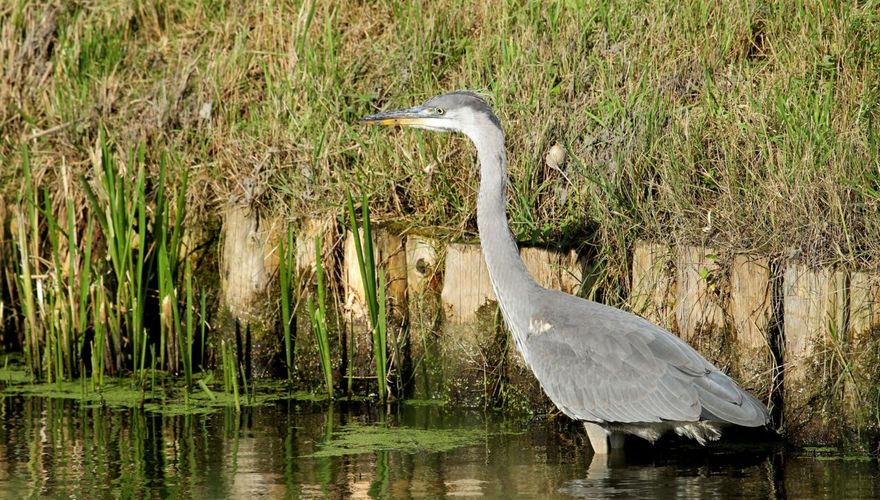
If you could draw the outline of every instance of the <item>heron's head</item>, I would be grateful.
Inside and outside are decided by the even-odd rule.
[[[465,91],[457,91],[433,97],[420,105],[414,107],[375,114],[364,117],[361,121],[367,123],[375,123],[381,125],[395,125],[406,126],[436,131],[450,131],[461,132],[471,137],[492,127],[501,130],[500,123],[490,107],[480,96],[474,93]]]

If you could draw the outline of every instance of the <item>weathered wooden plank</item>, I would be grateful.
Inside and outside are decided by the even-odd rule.
[[[277,250],[281,224],[279,220],[271,217],[261,217],[257,208],[230,203],[223,211],[221,270],[221,288],[226,309],[230,315],[221,314],[224,336],[229,340],[233,339],[233,332],[241,333],[244,351],[239,353],[251,368],[251,374],[265,374],[282,347],[275,338],[277,317],[274,313],[278,304],[270,299],[271,277],[276,274],[278,262]],[[170,349],[177,346],[172,341],[165,345]]]
[[[860,338],[864,338],[871,335],[872,330],[880,329],[880,274],[874,274],[863,272],[853,272],[850,278],[850,331],[856,344]]]
[[[632,288],[629,300],[631,310],[645,318],[670,330],[675,330],[675,303],[676,287],[674,267],[674,252],[670,247],[642,241],[637,241],[634,246],[633,255]]]
[[[444,280],[441,297],[444,318],[447,323],[464,324],[474,321],[478,310],[482,307],[496,299],[486,265],[479,245],[457,244],[451,244],[447,247],[445,261]]]
[[[799,264],[791,264],[785,269],[784,282],[784,295],[785,339],[784,343],[785,375],[786,386],[792,383],[792,388],[808,378],[810,364],[817,361],[824,351],[831,334],[830,329],[835,329],[838,334],[844,332],[845,325],[846,283],[846,273],[839,271],[834,271],[828,268],[813,270]]]
[[[769,389],[772,379],[773,358],[769,340],[769,332],[772,313],[772,298],[770,262],[768,258],[739,254],[734,257],[730,272],[730,294],[728,308],[734,340],[732,360],[740,382],[760,393]]]
[[[407,291],[409,318],[409,339],[410,366],[412,397],[419,399],[440,399],[444,397],[443,365],[441,355],[441,319],[440,292],[442,284],[442,275],[440,253],[441,246],[438,241],[420,236],[407,236],[406,241]]]
[[[444,278],[441,299],[444,320],[443,324],[441,349],[443,364],[445,390],[448,398],[460,401],[468,405],[484,405],[490,400],[502,382],[506,340],[506,334],[500,326],[496,301],[487,269],[479,245],[451,244],[446,248]]]
[[[314,273],[316,261],[315,242],[316,236],[320,235],[322,242],[322,254],[326,262],[329,249],[332,249],[335,238],[335,230],[336,226],[335,221],[331,218],[310,218],[304,220],[301,225],[295,236],[295,257],[297,273]]]
[[[352,375],[361,379],[375,375],[372,359],[373,341],[366,293],[357,258],[354,234],[347,230],[343,247],[342,277],[343,281],[344,301],[343,307],[346,326],[349,335],[347,347],[350,351]],[[386,281],[385,287],[388,324],[387,333],[389,337],[386,342],[389,349],[389,359],[394,356],[394,346],[400,334],[400,327],[406,314],[406,265],[405,242],[403,238],[383,228],[376,228],[373,232],[372,247],[376,266],[384,272]],[[401,367],[398,359],[392,362],[396,370]],[[363,252],[367,251],[366,247],[362,246]]]
[[[376,228],[373,233],[372,245],[375,264],[385,273],[386,287],[386,298],[389,302],[389,313],[402,318],[405,314],[406,306],[407,273],[405,243],[403,238],[382,228]],[[358,262],[354,237],[352,231],[346,231],[343,253],[343,281],[345,292],[345,309],[350,311],[354,318],[365,318],[368,313],[365,289]],[[364,246],[363,251],[367,250]]]
[[[387,313],[389,318],[399,324],[403,322],[407,314],[407,279],[408,271],[407,267],[405,238],[382,228],[377,231],[375,246],[378,255],[377,265],[384,271],[386,284],[386,299],[388,303]]]
[[[331,217],[309,218],[301,220],[295,233],[294,250],[293,248],[297,292],[315,298],[315,289],[316,255],[315,242],[316,236],[321,235],[321,258],[325,284],[328,290],[335,290],[341,277],[336,249],[343,241],[338,234],[335,220]],[[305,301],[307,297],[301,296],[303,302],[297,307],[295,353],[296,365],[300,379],[318,386],[324,383],[315,338]],[[340,354],[344,353],[340,340],[343,335],[332,326],[339,324],[337,320],[338,309],[333,305],[334,294],[329,292],[325,299],[329,316],[331,357],[336,368],[342,367]],[[286,238],[285,228],[281,237]],[[334,377],[338,378],[338,372]]]
[[[559,290],[569,293],[575,293],[583,278],[583,270],[580,264],[577,253],[573,251],[564,253],[541,248],[529,247],[522,247],[520,251],[520,255],[528,270],[539,284],[547,288]]]
[[[720,267],[714,250],[706,247],[685,246],[678,249],[676,263],[677,294],[676,315],[678,334],[710,360],[722,368],[729,363],[726,352],[728,343],[725,325],[722,296],[727,278],[725,270]]]
[[[786,429],[791,430],[795,442],[832,443],[838,439],[840,411],[843,397],[835,383],[840,375],[839,350],[842,346],[836,342],[845,337],[846,317],[846,273],[828,268],[813,270],[801,264],[793,263],[787,266],[784,273],[783,291],[784,325],[784,418]]]
[[[865,426],[869,420],[874,418],[874,410],[870,397],[880,379],[880,274],[863,272],[855,272],[850,275],[849,298],[849,343],[848,354],[849,372],[844,381],[845,387],[845,395],[850,423],[855,426]]]
[[[431,287],[433,282],[438,278],[438,269],[439,265],[438,254],[439,243],[435,240],[420,236],[408,236],[406,242],[406,260],[408,293],[413,294],[419,294]]]
[[[362,277],[360,273],[356,250],[356,245],[352,231],[345,231],[345,237],[343,245],[342,268],[342,274],[344,294],[343,307],[350,319],[362,319],[367,317],[366,294]],[[363,233],[359,232],[361,239]]]
[[[223,212],[223,240],[221,284],[225,303],[232,315],[242,320],[251,319],[254,315],[259,296],[264,292],[268,281],[268,274],[264,259],[265,235],[259,231],[258,217],[254,209],[237,205],[228,205]]]

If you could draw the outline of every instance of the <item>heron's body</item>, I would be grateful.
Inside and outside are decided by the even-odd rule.
[[[594,450],[599,453],[607,452],[608,445],[620,445],[617,433],[628,433],[653,441],[666,432],[672,431],[703,443],[719,438],[723,426],[731,424],[754,427],[768,423],[767,409],[682,340],[663,329],[631,313],[539,286],[526,269],[508,226],[506,214],[506,159],[503,134],[498,119],[482,99],[468,92],[454,92],[434,98],[415,108],[370,116],[364,120],[386,124],[408,125],[433,130],[450,130],[465,133],[477,148],[481,173],[477,217],[482,249],[502,314],[518,349],[548,396],[560,410],[573,419],[584,421]]]

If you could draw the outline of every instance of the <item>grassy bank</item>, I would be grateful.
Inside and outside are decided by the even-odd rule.
[[[384,2],[374,5],[321,2],[144,2],[135,7],[123,2],[15,2],[2,10],[2,154],[4,190],[13,201],[21,182],[21,147],[28,146],[38,178],[57,193],[62,164],[76,173],[88,173],[101,127],[123,152],[144,139],[148,165],[155,176],[162,151],[174,151],[194,181],[187,198],[191,219],[210,217],[216,200],[244,194],[241,179],[268,181],[254,197],[290,217],[340,210],[343,187],[356,181],[377,194],[374,215],[443,227],[456,234],[473,231],[476,176],[470,148],[461,140],[409,133],[391,135],[359,127],[356,118],[376,109],[409,104],[456,87],[483,90],[492,98],[508,134],[512,177],[511,210],[516,230],[523,238],[540,240],[578,234],[599,224],[603,244],[633,235],[704,241],[775,254],[795,247],[818,259],[869,260],[880,253],[878,127],[880,16],[876,3],[728,2],[563,2],[555,8],[507,2]],[[545,166],[544,155],[556,141],[570,150],[570,161],[558,170]]]
[[[283,219],[343,213],[345,187],[358,184],[370,195],[373,218],[432,228],[452,239],[474,235],[477,175],[472,148],[461,138],[414,133],[388,133],[359,126],[356,118],[374,110],[411,104],[458,87],[482,90],[492,100],[507,131],[511,174],[510,211],[514,230],[522,241],[584,247],[597,257],[601,298],[620,303],[629,288],[627,250],[636,237],[801,258],[805,262],[876,267],[880,253],[880,131],[880,7],[877,3],[795,2],[562,2],[555,6],[508,2],[217,2],[14,1],[0,6],[0,188],[6,213],[23,214],[20,222],[6,226],[6,236],[30,223],[29,250],[45,272],[55,269],[53,254],[83,264],[83,255],[56,249],[48,233],[57,228],[59,246],[95,238],[93,294],[106,285],[112,289],[107,308],[84,311],[78,307],[82,285],[60,272],[58,306],[75,331],[82,316],[118,313],[120,328],[139,324],[133,314],[143,291],[178,299],[162,303],[165,323],[157,327],[173,369],[191,372],[178,347],[200,325],[185,317],[201,299],[186,295],[187,267],[176,256],[192,257],[215,239],[220,206],[235,198]],[[133,240],[113,240],[101,223],[101,193],[92,201],[85,186],[99,188],[110,157],[135,200],[143,188],[144,223],[128,220]],[[114,241],[126,252],[148,247],[155,262],[155,284],[137,283],[136,272],[106,260]],[[21,274],[21,249],[2,237],[6,284]],[[119,334],[117,352],[130,352],[129,368],[148,357],[130,346],[144,340]],[[568,160],[558,167],[544,162],[547,151],[558,142],[568,151]],[[27,314],[5,303],[4,320],[25,323]],[[216,272],[209,256],[193,262],[194,272]],[[37,194],[30,204],[20,195],[27,185]],[[53,213],[58,224],[46,226],[45,213]]]

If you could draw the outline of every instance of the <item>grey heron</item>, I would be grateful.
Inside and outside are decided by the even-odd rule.
[[[362,122],[464,133],[473,143],[478,153],[480,173],[477,218],[481,247],[502,315],[519,351],[552,402],[569,417],[583,422],[595,454],[607,454],[609,448],[623,447],[623,434],[632,434],[653,442],[668,431],[704,443],[719,439],[723,427],[730,425],[757,427],[769,423],[768,408],[678,337],[635,314],[538,285],[525,267],[508,225],[506,206],[507,181],[505,139],[500,122],[486,101],[473,92],[457,91],[431,98],[419,106],[365,116]]]

